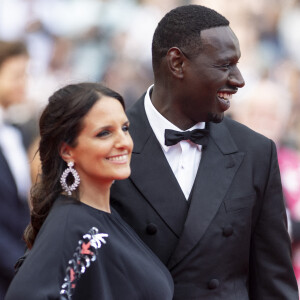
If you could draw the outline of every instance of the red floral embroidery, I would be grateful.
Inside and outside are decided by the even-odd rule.
[[[89,230],[89,232],[83,236],[83,240],[80,240],[74,254],[73,255],[73,259],[69,260],[68,266],[66,270],[66,275],[64,279],[64,283],[62,284],[60,294],[61,300],[71,300],[77,282],[81,276],[91,264],[91,262],[95,261],[97,256],[97,250],[101,247],[102,243],[106,243],[104,237],[108,237],[108,234],[102,233],[99,234],[97,228],[94,227]]]
[[[91,255],[92,253],[89,249],[91,245],[89,241],[87,244],[83,243],[82,246],[81,254],[86,254]]]

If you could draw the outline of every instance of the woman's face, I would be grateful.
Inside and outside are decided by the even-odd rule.
[[[75,168],[79,174],[81,180],[81,184],[93,184],[108,183],[114,180],[119,180],[127,178],[130,174],[130,161],[133,145],[131,137],[128,131],[129,123],[121,103],[117,100],[110,97],[104,96],[98,101],[97,101],[85,117],[83,121],[83,128],[77,139],[77,145],[69,150],[71,157],[75,164]]]

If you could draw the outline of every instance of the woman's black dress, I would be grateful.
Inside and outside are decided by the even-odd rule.
[[[40,300],[49,299],[116,300],[167,300],[172,299],[173,291],[173,281],[167,269],[160,261],[113,209],[111,214],[98,210],[68,197],[60,196],[55,203],[42,227],[28,256],[13,280],[6,295],[5,300]]]

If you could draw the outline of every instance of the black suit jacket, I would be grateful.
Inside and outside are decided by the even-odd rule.
[[[24,254],[25,246],[25,242],[21,239],[25,228],[29,222],[29,209],[27,199],[21,199],[18,194],[17,187],[9,167],[0,147],[0,251],[1,255],[0,260],[0,299],[3,299],[9,284],[14,274],[14,266],[18,258]]]
[[[264,300],[299,300],[297,286],[291,263],[290,241],[286,226],[286,217],[275,145],[271,140],[232,120],[225,118],[221,124],[209,123],[210,137],[208,147],[203,151],[200,164],[189,201],[186,200],[147,119],[144,108],[144,96],[127,112],[131,125],[130,132],[134,142],[134,146],[131,164],[132,172],[129,179],[114,182],[111,193],[112,204],[146,243],[168,267],[173,277],[175,285],[174,299],[189,300],[193,299]]]

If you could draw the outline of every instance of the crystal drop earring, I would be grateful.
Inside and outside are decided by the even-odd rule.
[[[60,181],[62,188],[70,197],[73,191],[75,191],[77,187],[78,187],[80,182],[80,178],[78,172],[73,168],[74,164],[74,162],[68,162],[68,168],[65,169],[61,176]],[[67,178],[70,173],[72,174],[73,178],[73,183],[70,185],[67,184]]]

